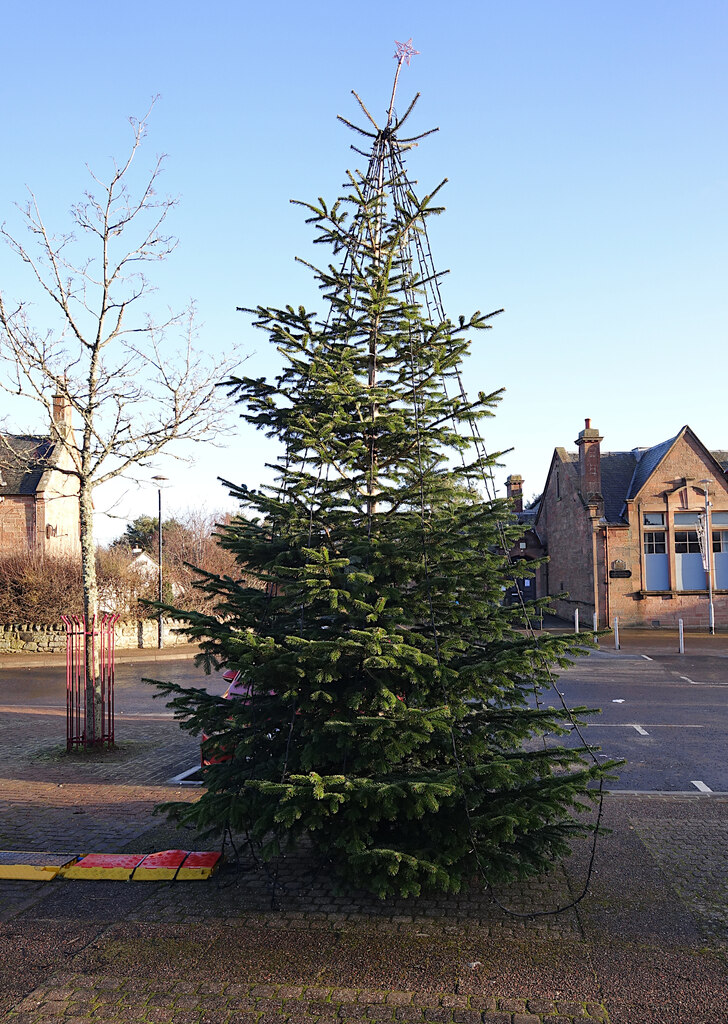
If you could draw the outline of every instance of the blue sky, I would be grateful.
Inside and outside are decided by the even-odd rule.
[[[87,185],[85,163],[103,174],[130,139],[126,117],[141,114],[158,93],[143,160],[167,153],[164,188],[181,199],[171,225],[181,244],[167,265],[154,271],[161,307],[197,300],[204,345],[216,351],[240,342],[250,353],[245,372],[268,375],[278,364],[262,333],[252,332],[236,305],[303,303],[320,308],[307,273],[293,258],[311,255],[309,230],[290,198],[336,197],[347,168],[361,161],[348,149],[353,137],[335,116],[357,117],[352,88],[378,116],[386,111],[394,68],[394,40],[412,39],[420,53],[401,74],[398,107],[421,91],[413,129],[441,128],[409,156],[408,169],[423,193],[446,176],[445,213],[430,229],[437,267],[451,269],[442,289],[448,315],[506,307],[492,331],[478,337],[464,376],[469,391],[507,388],[497,417],[483,427],[491,451],[513,447],[504,471],[523,474],[527,496],[541,489],[554,446],[571,446],[586,416],[601,430],[607,451],[658,443],[688,423],[710,447],[728,447],[725,405],[728,166],[726,131],[728,6],[723,2],[595,2],[419,3],[373,0],[364,7],[330,2],[297,4],[129,2],[119,7],[75,1],[65,5],[29,1],[5,5],[2,89],[5,146],[0,164],[0,220],[18,229],[13,203],[31,185],[48,223],[65,229],[68,209]],[[170,476],[169,507],[226,504],[218,474],[255,486],[274,451],[242,425],[221,451],[206,451],[195,467],[160,462],[158,471]],[[26,298],[26,282],[7,251],[0,250],[0,288]],[[155,512],[156,493],[133,490],[117,513]],[[98,518],[101,540],[123,532],[124,522]],[[0,414],[25,429],[24,410],[8,405]],[[99,512],[116,495],[97,495]]]

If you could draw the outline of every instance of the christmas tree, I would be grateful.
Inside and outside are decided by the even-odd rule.
[[[411,42],[397,47],[397,70],[385,126],[380,128],[360,101],[371,128],[354,130],[371,140],[366,171],[349,173],[346,194],[334,203],[304,204],[319,241],[334,254],[324,269],[313,269],[327,306],[324,320],[300,306],[249,310],[285,359],[276,381],[240,377],[228,381],[246,420],[282,444],[275,487],[232,487],[244,511],[222,530],[221,543],[237,555],[241,580],[201,573],[201,584],[217,601],[216,615],[193,615],[187,629],[213,662],[240,670],[247,693],[227,702],[202,690],[159,684],[186,730],[207,735],[205,790],[197,803],[164,805],[168,814],[205,832],[244,834],[266,861],[279,856],[305,837],[345,880],[383,895],[416,895],[429,886],[454,891],[477,873],[488,883],[540,872],[568,852],[570,840],[591,828],[580,816],[606,769],[582,747],[574,751],[539,738],[570,730],[573,712],[545,707],[538,696],[551,685],[551,666],[564,664],[581,649],[577,637],[535,636],[523,629],[526,607],[503,605],[503,592],[529,570],[509,563],[507,551],[521,533],[508,502],[484,494],[496,458],[483,451],[478,424],[493,411],[499,392],[466,398],[459,370],[473,334],[489,327],[493,313],[452,322],[444,316],[427,234],[427,219],[441,212],[432,193],[418,200],[406,173],[402,154],[418,139],[400,136],[414,102],[399,120],[393,110],[398,75],[413,52]]]

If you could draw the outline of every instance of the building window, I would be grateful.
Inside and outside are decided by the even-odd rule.
[[[707,590],[707,579],[700,547],[697,530],[697,526],[701,514],[697,512],[674,513],[674,522],[675,532],[674,536],[675,552],[676,589],[684,591],[691,590]]]
[[[666,536],[664,532],[649,531],[644,533],[644,544],[645,554],[655,555],[656,554],[666,554]]]
[[[714,565],[714,584],[717,589],[728,589],[728,512],[715,512],[712,516],[712,542]]]
[[[675,547],[676,553],[700,553],[700,546],[697,531],[675,531]]]
[[[664,513],[656,513],[645,512],[643,516],[643,527],[646,527],[643,534],[643,543],[645,563],[645,589],[650,591],[665,590],[669,589],[669,567],[667,550]]]

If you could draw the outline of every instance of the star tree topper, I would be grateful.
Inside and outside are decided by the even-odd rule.
[[[420,54],[420,51],[415,50],[412,44],[412,36],[406,43],[395,41],[396,49],[394,59],[397,59],[400,64],[404,61],[409,67],[411,56]]]

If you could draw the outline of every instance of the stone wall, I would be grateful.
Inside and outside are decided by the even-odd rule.
[[[707,590],[680,590],[677,585],[674,514],[687,511],[702,512],[705,502],[702,480],[711,479],[710,499],[713,512],[728,512],[728,483],[705,460],[705,455],[688,433],[678,440],[634,500],[626,503],[626,527],[609,527],[607,543],[609,569],[614,560],[620,560],[633,571],[630,579],[609,579],[610,623],[618,615],[620,624],[677,628],[679,618],[683,620],[685,628],[707,630],[709,621],[709,604]],[[669,589],[658,591],[647,590],[644,554],[642,519],[645,512],[656,512],[664,515],[668,567]],[[728,620],[728,592],[718,589],[714,593],[714,610],[716,626],[724,629]]]
[[[51,555],[66,555],[80,552],[80,542],[78,484],[74,477],[63,475],[55,471],[47,471],[40,482],[46,489],[30,495],[5,495],[0,504],[0,555],[14,555],[35,552]]]
[[[66,653],[66,630],[64,625],[52,626],[31,624],[0,625],[0,653],[21,653],[25,652],[48,653]],[[115,633],[116,649],[149,649],[158,647],[158,625],[156,620],[143,620],[134,622],[117,622]],[[164,631],[163,640],[165,647],[180,646],[188,643],[188,638],[173,631],[181,624],[173,620],[165,620],[163,626]]]
[[[33,496],[6,496],[0,504],[0,553],[7,554],[25,553],[32,549],[35,542],[35,500]]]
[[[546,577],[550,596],[565,592],[569,597],[557,599],[553,597],[551,603],[556,614],[569,621],[573,620],[574,612],[578,607],[581,623],[585,626],[592,623],[594,611],[593,558],[592,524],[579,489],[579,466],[562,458],[563,449],[557,449],[543,497],[538,523],[538,534],[545,542],[549,558]]]

